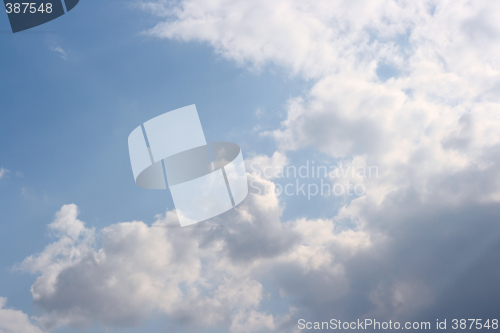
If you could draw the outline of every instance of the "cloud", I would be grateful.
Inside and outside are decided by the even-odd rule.
[[[280,173],[282,173],[285,166],[289,164],[289,159],[282,153],[277,151],[270,157],[263,155],[255,155],[250,157],[245,160],[245,166],[248,171],[252,173],[256,173],[258,177],[269,180],[279,177]]]
[[[34,301],[44,312],[36,321],[46,329],[64,326],[86,327],[95,323],[110,327],[125,327],[138,324],[156,313],[163,313],[171,325],[192,330],[211,327],[230,332],[295,331],[298,319],[327,320],[333,315],[342,320],[373,318],[380,320],[431,320],[470,315],[493,316],[500,289],[496,287],[497,266],[491,264],[499,252],[500,228],[497,222],[500,207],[492,204],[457,206],[423,205],[416,196],[391,195],[382,204],[353,202],[332,219],[302,219],[280,222],[279,200],[273,192],[260,192],[254,188],[248,199],[235,211],[208,222],[205,227],[179,228],[175,212],[171,211],[157,217],[151,225],[136,221],[113,224],[99,231],[88,228],[77,218],[77,206],[64,205],[49,226],[56,239],[40,253],[26,258],[19,268],[39,275],[31,289]],[[355,215],[368,220],[352,227],[353,212],[363,208],[362,214]],[[263,187],[272,186],[272,182],[249,175],[251,181]],[[463,301],[475,308],[456,306]],[[283,304],[275,308],[269,304]]]
[[[0,297],[0,332],[5,333],[44,333],[41,329],[33,324],[25,313],[17,310],[10,309],[4,308],[7,302],[7,298]]]
[[[336,231],[332,220],[310,221],[302,220],[281,224],[280,217],[281,209],[274,193],[255,190],[238,209],[212,221],[204,228],[172,228],[178,224],[175,212],[170,211],[163,215],[159,215],[152,225],[137,221],[114,224],[98,232],[85,226],[77,217],[77,206],[64,205],[49,226],[56,240],[40,253],[26,258],[17,268],[39,275],[31,290],[34,301],[45,313],[36,320],[46,329],[69,325],[83,328],[96,322],[108,326],[121,327],[138,324],[154,313],[164,313],[174,323],[188,327],[220,327],[232,332],[257,332],[264,328],[275,329],[281,324],[288,313],[271,313],[262,307],[272,290],[265,290],[262,278],[276,279],[282,287],[283,295],[297,293],[288,287],[289,276],[282,275],[284,271],[293,271],[296,278],[300,279],[315,276],[321,281],[335,281],[335,286],[329,286],[329,291],[320,293],[337,297],[346,292],[342,286],[346,283],[342,262],[331,253],[332,246],[339,251],[339,258],[349,258],[360,250],[366,250],[372,246],[371,237],[360,230]],[[250,180],[262,188],[273,185],[268,181],[249,174]],[[96,244],[99,237],[102,247]]]
[[[59,54],[62,59],[66,60],[67,54],[67,52],[59,46],[53,46],[52,45],[51,50]]]
[[[366,194],[349,202],[330,220],[357,232],[357,238],[371,240],[354,242],[359,247],[338,267],[336,283],[330,290],[328,280],[332,275],[316,274],[323,267],[335,270],[340,251],[329,246],[328,252],[313,256],[316,269],[306,274],[291,266],[277,266],[276,276],[281,276],[280,290],[294,300],[295,317],[307,309],[311,316],[323,321],[333,314],[353,319],[357,316],[377,316],[381,318],[432,318],[432,314],[451,315],[489,311],[480,300],[498,305],[499,289],[487,287],[498,273],[494,265],[499,233],[497,225],[500,196],[499,138],[500,23],[496,18],[500,12],[500,4],[488,1],[426,1],[407,3],[396,1],[319,1],[312,3],[297,1],[213,1],[187,0],[165,9],[169,16],[147,32],[151,35],[162,38],[210,43],[216,52],[240,65],[262,68],[269,65],[281,67],[313,83],[311,89],[303,95],[291,97],[286,104],[287,115],[279,128],[261,133],[275,139],[279,154],[288,160],[289,152],[309,150],[319,151],[348,166],[361,162],[378,168],[379,178],[363,179]],[[477,229],[490,236],[485,245]],[[368,253],[361,251],[362,244],[372,244]],[[306,220],[302,223],[313,226],[324,222]],[[457,304],[477,304],[476,308]],[[296,258],[303,258],[309,248]],[[273,165],[269,159],[264,165]]]
[[[415,3],[402,5],[395,1],[373,1],[368,4],[357,1],[319,1],[312,4],[291,0],[267,2],[262,0],[249,3],[242,0],[226,1],[205,1],[189,0],[180,2],[175,6],[166,7],[162,1],[150,1],[145,3],[161,6],[170,19],[160,23],[148,32],[156,37],[184,40],[197,40],[211,43],[219,53],[240,63],[248,62],[258,66],[271,62],[289,68],[294,72],[310,77],[322,77],[326,74],[338,71],[353,71],[352,60],[359,62],[363,59],[364,66],[372,67],[372,73],[368,72],[364,77],[373,76],[374,63],[369,63],[379,56],[397,56],[398,48],[392,40],[406,35],[408,29],[431,16],[429,12],[434,2]],[[379,37],[384,40],[373,42],[373,37]],[[397,58],[400,64],[404,59]]]
[[[8,170],[4,168],[0,168],[0,179],[6,176],[9,171],[10,170]]]
[[[239,208],[208,222],[206,228],[172,228],[177,224],[175,212],[167,212],[150,225],[140,221],[117,223],[96,232],[78,220],[76,205],[63,206],[49,227],[57,239],[41,252],[26,259],[19,267],[39,276],[32,287],[33,301],[45,311],[37,320],[46,329],[65,325],[86,326],[95,322],[116,327],[137,324],[157,312],[165,314],[170,322],[185,328],[216,327],[230,332],[297,331],[297,320],[361,319],[433,321],[437,318],[494,318],[499,299],[498,276],[500,185],[499,83],[500,23],[496,18],[500,4],[489,1],[430,1],[407,3],[396,1],[321,1],[309,4],[300,1],[188,0],[173,4],[163,1],[145,2],[143,7],[158,15],[161,22],[147,32],[154,37],[210,43],[218,53],[240,65],[262,68],[269,65],[280,66],[314,83],[305,95],[291,97],[286,104],[287,116],[278,128],[261,134],[273,137],[278,150],[271,156],[253,155],[247,162],[251,194]],[[347,166],[362,165],[377,166],[379,177],[362,179],[366,194],[346,203],[330,218],[308,219],[311,208],[304,204],[302,218],[282,221],[284,197],[275,195],[273,177],[264,175],[264,170],[274,171],[293,162],[290,151],[316,150]],[[332,196],[331,206],[338,203]]]
[[[500,53],[500,25],[494,14],[500,12],[500,4],[487,1],[459,1],[404,3],[396,1],[373,1],[368,4],[357,1],[321,1],[310,4],[292,0],[247,2],[242,0],[224,1],[185,0],[169,7],[163,7],[170,17],[148,31],[155,37],[210,43],[218,53],[243,65],[262,67],[268,64],[278,65],[315,82],[308,93],[288,99],[287,116],[279,128],[262,133],[274,138],[281,154],[302,149],[313,149],[349,163],[361,156],[368,165],[378,166],[381,178],[366,184],[368,198],[381,203],[388,194],[402,190],[416,191],[422,200],[455,201],[497,202],[500,198],[496,152],[500,143],[498,110],[500,101],[496,92],[500,81],[500,68],[497,60]],[[162,7],[163,2],[150,2]]]
[[[246,313],[240,312],[235,315],[230,327],[230,332],[241,333],[254,332],[266,328],[270,330],[274,330],[275,328],[273,317],[272,315],[267,315],[254,311],[250,311],[252,312]]]

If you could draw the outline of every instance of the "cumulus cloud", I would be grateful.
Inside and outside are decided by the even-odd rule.
[[[220,327],[232,332],[257,332],[263,329],[277,330],[289,313],[272,313],[262,307],[272,293],[262,283],[263,278],[274,280],[282,288],[279,298],[305,291],[296,291],[286,271],[293,272],[293,279],[315,278],[321,281],[331,283],[327,292],[316,291],[311,297],[339,297],[347,292],[343,261],[361,251],[365,251],[373,245],[370,236],[361,230],[337,230],[333,220],[308,221],[304,220],[281,223],[279,202],[274,192],[254,191],[237,210],[208,222],[208,228],[171,228],[178,223],[174,210],[156,217],[156,221],[150,225],[137,221],[114,224],[98,232],[85,226],[77,217],[77,206],[64,205],[49,226],[56,240],[40,253],[26,258],[17,268],[39,275],[31,290],[35,303],[46,312],[36,320],[47,329],[68,325],[84,327],[96,322],[109,326],[121,327],[136,324],[158,312],[166,314],[173,323],[190,327]],[[249,175],[251,181],[263,187],[274,186],[269,181]],[[97,245],[96,238],[101,239],[102,245]]]
[[[43,333],[43,331],[32,323],[27,315],[21,311],[12,309],[5,308],[7,302],[7,298],[0,297],[0,332],[5,333]]]
[[[500,106],[497,90],[500,80],[500,67],[497,60],[500,53],[500,24],[495,18],[500,11],[500,4],[489,1],[429,1],[406,3],[395,1],[320,1],[305,4],[294,0],[248,2],[243,0],[221,1],[186,0],[164,9],[169,18],[149,30],[149,34],[161,38],[208,42],[222,55],[239,63],[260,67],[270,64],[278,65],[315,82],[308,93],[288,99],[287,116],[279,128],[262,133],[274,138],[281,154],[302,149],[314,149],[349,164],[361,156],[367,165],[377,166],[381,177],[365,184],[367,198],[360,201],[382,203],[391,193],[414,192],[422,201],[460,204],[471,200],[479,203],[498,202],[500,198],[499,170],[497,153],[500,142],[498,110]]]
[[[338,215],[330,219],[302,219],[280,222],[279,198],[272,192],[254,191],[238,209],[206,223],[206,228],[172,228],[179,223],[174,210],[158,216],[151,225],[136,221],[113,224],[99,231],[87,227],[77,217],[77,206],[64,205],[49,226],[56,239],[40,253],[27,258],[17,267],[39,275],[32,288],[34,303],[44,311],[35,321],[45,329],[66,326],[86,327],[97,322],[110,328],[137,325],[154,314],[163,313],[171,325],[193,330],[210,327],[229,332],[296,331],[298,318],[325,321],[333,316],[343,320],[374,318],[382,320],[435,320],[434,316],[470,315],[471,309],[452,305],[458,300],[477,305],[472,315],[493,316],[495,307],[480,304],[495,304],[500,290],[495,282],[499,269],[492,263],[499,252],[500,229],[496,219],[500,208],[494,205],[451,207],[422,205],[416,196],[404,198],[395,195],[381,205],[371,204],[370,221],[352,226],[352,211],[365,205],[355,201],[341,210]],[[250,180],[264,187],[273,186],[272,182],[249,175]],[[281,307],[274,308],[269,304],[282,303]]]
[[[0,179],[6,176],[9,171],[10,170],[8,170],[4,168],[0,168]]]
[[[171,322],[184,327],[214,327],[231,332],[296,331],[298,318],[313,320],[376,318],[380,320],[434,320],[438,318],[494,318],[500,293],[497,281],[500,228],[498,224],[500,193],[499,75],[500,3],[485,1],[426,1],[406,3],[398,1],[318,1],[310,4],[302,1],[187,0],[174,3],[163,1],[143,2],[144,7],[162,20],[147,33],[157,37],[210,43],[219,54],[240,64],[263,68],[269,64],[281,66],[313,82],[312,88],[302,96],[291,97],[286,104],[287,115],[280,127],[262,134],[274,137],[278,150],[271,156],[252,155],[247,161],[252,193],[240,207],[208,222],[208,228],[170,228],[177,223],[175,212],[166,212],[150,225],[140,221],[117,223],[96,232],[77,219],[77,206],[64,206],[49,226],[57,239],[40,253],[26,259],[19,267],[39,275],[31,290],[35,303],[45,311],[37,320],[46,329],[66,325],[85,326],[97,322],[110,327],[136,324],[155,313],[164,313]],[[365,165],[377,166],[379,177],[348,180],[363,182],[367,192],[342,206],[334,216],[320,219],[307,219],[308,209],[304,207],[303,218],[282,221],[284,198],[274,194],[273,172],[292,163],[287,153],[306,149],[320,151],[346,166]]]
[[[494,93],[499,81],[498,48],[500,25],[493,14],[500,11],[499,4],[486,1],[458,1],[403,3],[396,1],[373,1],[369,3],[354,1],[320,1],[310,5],[299,1],[208,1],[188,0],[163,9],[169,12],[169,19],[152,28],[148,33],[163,38],[210,42],[217,52],[240,63],[261,66],[272,62],[307,78],[313,78],[317,81],[307,95],[289,99],[287,109],[288,114],[280,129],[263,133],[274,137],[281,152],[306,148],[316,149],[334,157],[348,159],[357,156],[367,156],[368,165],[378,165],[385,175],[372,191],[380,193],[399,188],[404,184],[415,186],[422,195],[433,192],[432,184],[461,173],[487,172],[496,174],[496,167],[490,156],[499,142],[498,94]],[[499,196],[497,182],[481,195],[481,200],[496,200]],[[416,178],[420,184],[411,184]]]
[[[209,42],[219,54],[240,64],[263,68],[268,64],[280,66],[313,82],[312,89],[303,95],[290,98],[286,105],[287,116],[279,128],[263,133],[274,138],[280,154],[307,149],[319,151],[347,165],[364,164],[378,167],[379,178],[363,179],[366,194],[343,207],[333,219],[342,225],[361,229],[372,239],[383,239],[370,255],[351,257],[343,267],[346,276],[345,285],[358,292],[326,295],[322,304],[322,294],[313,292],[303,285],[326,286],[319,277],[298,275],[292,270],[287,281],[296,288],[309,291],[298,298],[319,319],[329,318],[332,312],[350,317],[372,314],[390,319],[390,314],[416,318],[425,314],[459,312],[478,313],[473,308],[454,306],[452,301],[477,305],[481,298],[492,301],[498,290],[480,286],[497,275],[496,269],[485,264],[495,262],[493,253],[498,246],[498,206],[500,199],[500,174],[499,93],[500,22],[496,19],[500,11],[500,3],[488,1],[422,1],[418,2],[382,1],[317,1],[311,4],[293,0],[271,1],[212,1],[184,0],[167,9],[169,17],[148,31],[153,36],[178,40]],[[490,236],[484,245],[479,229]],[[316,299],[308,298],[309,294],[317,295]]]

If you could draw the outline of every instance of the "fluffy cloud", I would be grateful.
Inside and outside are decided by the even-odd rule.
[[[274,137],[280,154],[301,149],[314,149],[350,165],[361,158],[365,164],[378,167],[380,178],[365,180],[366,196],[350,208],[352,220],[370,220],[362,211],[368,211],[370,203],[383,203],[391,194],[404,195],[414,194],[424,203],[462,204],[472,201],[479,203],[495,203],[500,201],[499,162],[500,133],[499,98],[500,66],[497,59],[500,55],[500,24],[495,15],[500,12],[500,4],[489,1],[429,1],[406,3],[398,1],[320,1],[306,4],[295,0],[269,1],[220,0],[216,1],[185,0],[168,7],[157,1],[153,13],[166,18],[147,33],[157,37],[210,43],[218,53],[239,63],[260,67],[270,64],[278,65],[315,82],[307,94],[290,98],[287,104],[287,116],[279,128],[261,134]]]
[[[209,1],[187,0],[168,7],[157,1],[152,12],[168,18],[149,31],[151,35],[164,38],[210,42],[218,53],[239,63],[262,67],[269,63],[285,67],[306,78],[312,78],[317,81],[305,96],[291,98],[288,102],[287,117],[280,128],[262,134],[274,137],[281,152],[311,147],[348,163],[361,155],[369,165],[378,165],[383,177],[370,185],[369,193],[380,203],[388,193],[404,188],[417,191],[424,200],[435,200],[436,191],[456,202],[465,200],[496,201],[500,198],[495,152],[500,141],[498,110],[500,106],[497,90],[500,76],[499,53],[500,25],[494,13],[500,12],[500,4],[488,1],[430,1],[407,3],[396,1],[321,1],[306,4],[293,0],[248,2],[243,0]],[[461,192],[442,185],[460,180]]]
[[[154,313],[165,313],[174,323],[196,327],[211,326],[225,328],[232,332],[256,332],[265,329],[275,330],[282,325],[288,313],[271,313],[263,308],[274,289],[266,290],[261,279],[270,279],[279,285],[281,296],[272,296],[280,298],[299,293],[304,297],[338,298],[348,291],[343,262],[360,251],[365,251],[372,246],[372,238],[361,230],[338,230],[332,220],[281,222],[279,201],[274,192],[254,191],[238,209],[215,219],[203,228],[179,228],[175,211],[159,216],[151,226],[139,221],[114,224],[100,231],[98,237],[95,230],[87,228],[78,220],[76,205],[64,205],[56,215],[55,221],[48,225],[57,239],[40,253],[26,258],[19,268],[39,275],[32,289],[34,302],[44,310],[45,314],[36,320],[47,329],[65,325],[86,326],[94,322],[117,327],[139,323]],[[285,271],[293,272],[294,279],[306,279],[311,277],[330,284],[326,293],[312,287],[297,291]],[[249,175],[253,183],[265,187],[273,187],[269,181]],[[97,237],[102,241],[102,247],[96,244]]]
[[[268,65],[280,66],[313,82],[312,88],[305,95],[289,98],[286,118],[278,129],[262,133],[275,139],[280,154],[306,149],[319,151],[334,158],[342,165],[364,164],[379,167],[378,179],[363,179],[367,194],[348,203],[332,219],[336,225],[363,231],[370,243],[359,240],[355,244],[372,244],[369,253],[358,252],[344,262],[337,284],[341,290],[329,289],[327,279],[313,273],[299,274],[289,266],[275,272],[282,277],[280,289],[298,302],[292,303],[320,320],[329,318],[333,314],[353,318],[373,315],[382,318],[429,318],[438,314],[491,312],[479,303],[483,300],[497,305],[498,288],[491,288],[498,269],[492,267],[498,246],[498,204],[500,200],[499,135],[500,23],[496,18],[500,11],[500,3],[488,1],[422,1],[418,2],[384,1],[317,1],[309,4],[300,1],[186,0],[169,7],[159,5],[153,12],[164,19],[147,33],[157,37],[210,43],[219,54],[240,64],[263,68]],[[317,269],[325,266],[334,271],[335,263],[328,258],[339,259],[338,249],[329,248],[328,254],[314,256]],[[304,220],[312,226],[321,222]],[[459,307],[458,303],[479,305]]]
[[[25,313],[17,310],[9,309],[5,308],[8,299],[0,297],[0,333],[43,333],[41,329],[33,324]]]
[[[26,259],[19,267],[39,275],[32,288],[33,300],[44,312],[36,321],[46,329],[69,325],[83,328],[96,322],[108,327],[136,325],[156,313],[164,313],[171,325],[194,330],[210,327],[229,332],[296,331],[298,318],[323,321],[334,317],[343,320],[374,318],[381,320],[432,320],[458,315],[493,316],[499,290],[497,282],[498,267],[491,264],[500,251],[498,244],[499,227],[496,219],[500,208],[494,205],[450,207],[423,205],[416,196],[392,195],[381,204],[370,204],[370,223],[358,221],[357,226],[352,226],[352,212],[357,207],[367,208],[356,200],[344,208],[332,219],[280,221],[279,199],[274,192],[254,191],[236,211],[230,212],[199,227],[179,228],[175,212],[159,215],[151,225],[136,221],[114,224],[99,231],[88,228],[77,217],[77,206],[70,205],[63,206],[49,227],[57,239],[40,253]],[[273,187],[272,183],[249,174],[250,181],[265,187]],[[455,305],[463,301],[475,305],[474,309]]]

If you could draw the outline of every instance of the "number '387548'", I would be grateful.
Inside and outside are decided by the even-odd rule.
[[[19,32],[28,29],[35,27],[53,20],[71,11],[79,2],[79,0],[3,0],[13,33]]]
[[[6,3],[6,11],[8,14],[13,13],[34,13],[45,13],[45,12],[50,14],[52,11],[52,3],[41,3],[38,7],[37,3]]]

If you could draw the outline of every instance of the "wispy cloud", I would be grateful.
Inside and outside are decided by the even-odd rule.
[[[67,54],[67,53],[62,47],[58,46],[53,46],[52,45],[51,50],[59,54],[62,59],[66,60]]]
[[[10,170],[8,170],[4,168],[0,168],[0,179],[6,176],[9,171]]]

